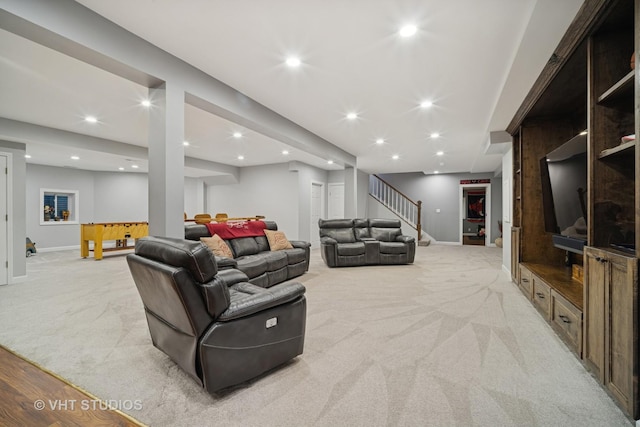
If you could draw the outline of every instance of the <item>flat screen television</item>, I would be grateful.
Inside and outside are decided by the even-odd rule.
[[[540,167],[544,215],[545,231],[553,234],[552,238],[554,246],[567,251],[581,254],[587,239],[587,135],[584,133],[573,138],[548,154],[540,160]]]

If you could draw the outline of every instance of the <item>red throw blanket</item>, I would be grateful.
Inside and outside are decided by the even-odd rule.
[[[221,238],[226,240],[244,237],[252,237],[263,236],[265,235],[264,230],[266,228],[266,224],[262,221],[230,221],[225,223],[209,223],[205,224],[212,237],[215,233]]]

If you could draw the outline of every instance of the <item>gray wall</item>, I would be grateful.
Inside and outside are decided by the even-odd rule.
[[[298,180],[298,195],[299,193],[298,208],[299,221],[298,230],[298,239],[310,242],[311,240],[311,193],[312,183],[320,183],[324,184],[324,211],[321,216],[326,217],[327,212],[328,176],[328,171],[322,170],[296,161],[295,165],[290,165],[290,168],[297,170]]]
[[[490,244],[500,235],[498,228],[497,220],[502,218],[502,183],[501,177],[495,177],[493,173],[479,174],[450,174],[428,175],[421,173],[402,173],[398,174],[385,174],[379,176],[412,199],[422,201],[422,229],[438,241],[449,242],[458,242],[460,238],[460,205],[459,192],[460,180],[475,179],[491,179],[491,209],[490,213],[491,229]],[[436,209],[440,209],[440,213],[436,213]]]
[[[18,194],[26,195],[26,213],[21,216],[26,219],[26,235],[34,241],[38,249],[46,249],[78,247],[80,243],[80,225],[61,222],[44,225],[40,224],[41,207],[40,188],[79,191],[79,223],[106,222],[148,221],[148,176],[142,173],[110,172],[96,172],[29,164],[26,167],[26,192],[21,188]],[[197,179],[185,178],[185,212],[189,212],[192,216],[197,213],[203,204],[203,183]],[[24,254],[24,247],[21,242],[18,254]]]
[[[24,192],[26,176],[26,165],[25,158],[26,148],[25,144],[0,140],[0,152],[11,154],[12,182],[12,211],[8,213],[11,215],[13,231],[12,254],[13,258],[12,263],[12,273],[13,278],[8,278],[11,280],[16,277],[26,276],[25,242],[26,232],[26,196]]]
[[[268,165],[242,168],[240,172],[240,182],[236,184],[218,185],[208,185],[207,190],[207,207],[209,214],[226,213],[232,217],[241,217],[259,215],[263,215],[268,219],[276,221],[280,230],[284,231],[289,239],[299,239],[298,207],[299,199],[298,173],[289,170],[288,164],[282,164]]]

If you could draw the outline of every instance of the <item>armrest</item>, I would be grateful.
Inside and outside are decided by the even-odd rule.
[[[246,284],[242,283],[232,288],[232,292],[238,294],[245,294],[239,298],[232,298],[233,300],[227,309],[222,313],[218,319],[220,321],[229,321],[249,316],[258,312],[290,302],[304,295],[306,289],[303,285],[297,282],[290,282],[276,285],[269,288],[262,288],[248,283]]]
[[[411,236],[401,235],[396,237],[396,241],[399,242],[406,243],[410,243],[415,242],[415,238]]]
[[[332,245],[336,245],[337,243],[337,242],[334,238],[328,237],[321,237],[321,244]]]
[[[289,241],[294,248],[301,248],[305,249],[310,247],[312,243],[304,241],[291,240]]]
[[[235,259],[226,257],[215,256],[215,258],[218,269],[236,268],[237,266],[237,262]]]
[[[238,283],[249,281],[246,274],[236,269],[221,270],[211,281],[200,285],[206,304],[208,313],[214,318],[218,318],[229,306],[231,302],[231,296],[228,288]]]

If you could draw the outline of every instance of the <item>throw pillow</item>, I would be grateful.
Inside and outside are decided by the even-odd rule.
[[[212,237],[201,237],[200,240],[207,245],[214,255],[218,256],[223,257],[233,258],[233,254],[226,242],[217,235],[213,235]]]
[[[286,249],[292,249],[293,247],[286,237],[283,231],[277,231],[269,230],[265,229],[264,231],[268,241],[271,251],[274,251]]]

